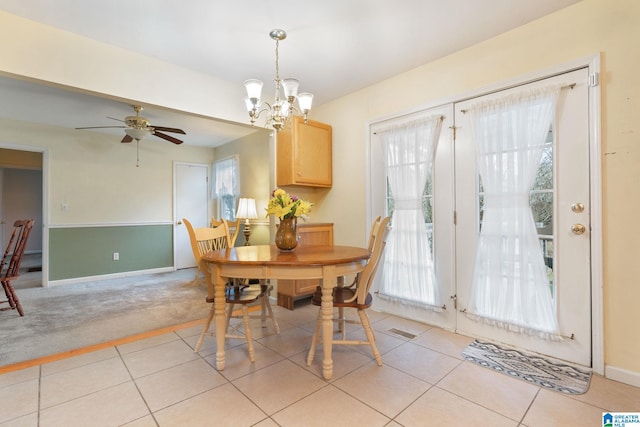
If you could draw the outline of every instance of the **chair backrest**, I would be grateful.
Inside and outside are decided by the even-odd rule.
[[[370,242],[371,250],[371,255],[364,270],[360,272],[357,278],[357,295],[356,299],[359,304],[364,304],[371,287],[385,247],[389,229],[388,224],[391,217],[386,217],[379,221],[376,227],[372,227],[372,232],[371,237],[374,242]]]
[[[217,220],[219,219],[212,218],[210,225],[215,228],[226,221],[230,236],[230,246],[232,247],[234,246],[240,230],[240,225],[241,219],[236,219],[235,221],[231,221],[224,219]]]
[[[0,277],[3,279],[9,279],[18,277],[21,264],[26,246],[27,240],[34,223],[34,219],[30,219],[26,220],[18,220],[14,222],[14,228],[0,264]]]
[[[190,222],[183,218],[183,221],[188,231],[191,245],[194,256],[199,267],[203,255],[212,250],[224,249],[230,246],[230,238],[227,226],[224,222],[215,228],[209,227],[204,227],[194,228]]]
[[[371,227],[369,236],[368,241],[368,249],[371,253],[373,246],[375,239],[376,234],[381,221],[381,216],[377,216],[374,220]]]

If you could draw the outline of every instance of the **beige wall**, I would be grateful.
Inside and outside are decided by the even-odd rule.
[[[364,190],[366,181],[367,123],[376,119],[424,106],[455,100],[458,96],[511,79],[596,54],[601,53],[603,205],[605,363],[607,367],[628,372],[640,385],[640,311],[637,306],[640,301],[640,231],[634,226],[640,206],[640,122],[640,54],[637,47],[640,36],[640,0],[585,0],[578,4],[487,41],[319,107],[314,112],[314,119],[333,124],[334,187],[314,213],[318,221],[336,221],[336,242],[358,244],[363,242],[362,225],[366,219],[366,196]],[[344,209],[346,200],[354,209]],[[341,212],[340,221],[336,217],[337,210]]]
[[[136,143],[121,144],[118,137],[89,131],[78,131],[4,119],[0,119],[0,145],[44,151],[49,160],[49,169],[45,171],[49,185],[47,196],[49,204],[49,219],[45,218],[45,225],[173,222],[173,161],[209,163],[213,162],[213,150],[209,148],[182,146],[177,146],[155,138],[144,139],[140,143],[140,167],[136,167]]]
[[[270,131],[261,130],[253,134],[216,148],[215,153],[215,159],[222,159],[234,155],[238,155],[240,159],[240,185],[241,197],[256,199],[256,207],[258,219],[250,221],[252,230],[250,240],[251,244],[268,244],[270,240],[270,232],[269,221],[264,215],[272,185],[273,178],[270,149],[271,140]],[[244,242],[244,236],[239,236],[238,241]]]

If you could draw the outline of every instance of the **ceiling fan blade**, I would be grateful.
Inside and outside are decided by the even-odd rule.
[[[152,127],[156,130],[159,130],[165,132],[169,132],[182,134],[186,135],[185,131],[182,130],[182,129],[157,126],[153,125]]]
[[[171,142],[175,144],[181,144],[184,142],[183,141],[163,133],[154,130],[153,134],[158,137],[166,140]]]
[[[125,135],[121,141],[123,143],[129,143],[133,141],[133,138],[131,136],[127,135]]]
[[[82,127],[74,128],[77,130],[92,129],[111,128],[125,128],[125,126],[97,126],[93,127]]]
[[[125,123],[125,121],[120,119],[115,118],[108,116],[106,117],[109,119],[110,119],[121,122]]]

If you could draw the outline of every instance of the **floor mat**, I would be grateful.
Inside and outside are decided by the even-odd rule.
[[[477,364],[520,379],[550,390],[573,395],[583,394],[588,390],[591,378],[591,371],[587,368],[573,366],[565,363],[554,361],[518,350],[486,342],[475,340],[464,349],[462,353],[464,359]]]

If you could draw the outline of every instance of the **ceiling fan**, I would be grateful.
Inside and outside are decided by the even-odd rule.
[[[144,108],[138,105],[131,105],[137,115],[133,116],[128,116],[123,120],[107,117],[110,119],[119,121],[125,124],[121,126],[107,126],[83,127],[75,128],[79,130],[86,129],[113,128],[123,128],[126,134],[121,141],[123,143],[128,143],[134,140],[138,141],[143,138],[148,134],[151,134],[176,144],[182,144],[183,141],[167,134],[164,132],[176,133],[186,135],[185,131],[177,128],[172,128],[168,127],[151,125],[149,120],[139,115]]]

